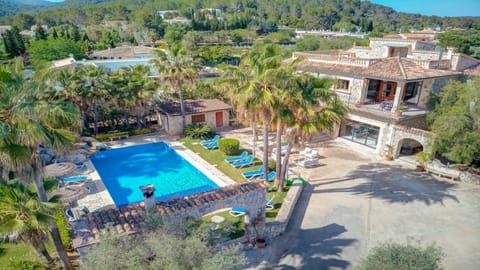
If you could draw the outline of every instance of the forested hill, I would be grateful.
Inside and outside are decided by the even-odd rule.
[[[199,10],[206,8],[216,8],[222,11],[221,19],[215,29],[204,29],[208,30],[228,30],[238,28],[245,28],[270,22],[298,29],[320,29],[354,31],[358,30],[367,31],[375,30],[382,33],[395,32],[410,28],[438,27],[449,28],[480,28],[479,18],[426,16],[397,12],[389,7],[358,0],[134,0],[67,0],[62,3],[58,3],[44,11],[31,14],[35,23],[44,23],[50,25],[57,25],[67,23],[84,26],[101,24],[106,20],[127,20],[135,23],[139,26],[145,26],[152,23],[156,10],[176,10],[175,15],[192,19]],[[15,24],[15,17],[0,17],[0,24]]]
[[[46,1],[40,0],[0,0],[0,17],[5,16],[11,16],[21,12],[35,12],[54,5],[54,3]]]

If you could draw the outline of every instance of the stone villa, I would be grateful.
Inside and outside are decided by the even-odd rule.
[[[382,38],[371,38],[369,47],[355,46],[348,51],[338,50],[311,52],[298,52],[293,54],[293,58],[304,57],[298,68],[310,73],[317,77],[330,77],[336,79],[334,89],[340,99],[348,105],[351,110],[347,117],[335,130],[331,135],[335,138],[339,136],[374,149],[380,155],[384,155],[388,144],[393,150],[393,154],[396,158],[399,154],[411,155],[430,147],[429,138],[429,133],[426,129],[427,101],[431,92],[437,92],[450,80],[462,80],[466,75],[471,76],[479,72],[480,61],[463,54],[456,53],[450,48],[445,52],[435,47],[433,43],[410,39]]]

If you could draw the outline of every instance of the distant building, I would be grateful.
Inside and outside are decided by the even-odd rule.
[[[73,55],[71,55],[67,58],[61,59],[52,61],[52,68],[65,68],[70,67],[68,68],[73,68],[77,66],[77,62],[76,61],[73,57]]]
[[[110,48],[106,50],[94,51],[90,56],[90,58],[97,59],[120,59],[133,58],[152,57],[156,49],[152,47],[138,46],[120,46],[122,47]]]
[[[233,107],[217,99],[199,99],[197,100],[185,100],[184,104],[186,116],[186,124],[206,124],[215,130],[229,126],[229,113]],[[183,133],[182,124],[182,119],[180,107],[180,103],[175,101],[168,102],[165,102],[159,105],[160,116],[162,126],[169,135],[178,135]]]
[[[159,10],[161,11],[157,11],[157,15],[161,17],[163,19],[165,14],[169,13],[173,14],[172,15],[176,13],[176,10]]]
[[[0,25],[0,38],[4,32],[5,33],[7,30],[11,30],[11,26],[9,25]]]
[[[361,33],[341,32],[332,31],[314,30],[295,30],[296,36],[297,39],[302,38],[307,35],[315,36],[329,39],[333,39],[347,36],[360,38],[365,39],[369,36],[365,33]]]

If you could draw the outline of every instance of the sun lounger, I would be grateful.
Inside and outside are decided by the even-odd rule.
[[[241,154],[241,155],[233,157],[226,158],[225,161],[228,163],[233,163],[235,162],[242,161],[248,156],[248,152],[247,151],[243,151]]]
[[[217,142],[215,142],[208,144],[202,146],[206,149],[209,150],[215,149],[219,147]]]
[[[232,166],[236,168],[240,168],[247,167],[253,165],[254,158],[253,155],[249,155],[245,160],[233,163],[231,163]]]
[[[249,171],[242,173],[242,176],[248,180],[250,180],[263,174],[264,172],[264,166],[262,165],[259,169],[255,170]]]
[[[275,196],[274,194],[271,198],[266,200],[265,203],[266,209],[274,209],[274,203],[273,201],[275,197]]]
[[[78,170],[84,168],[86,166],[84,162],[75,162],[74,164],[76,165],[77,169]]]
[[[230,215],[231,215],[235,217],[242,216],[246,214],[246,209],[238,207],[233,207],[235,208],[231,208],[230,212],[229,210]]]
[[[300,151],[300,155],[305,156],[311,153],[312,151],[312,149],[308,147],[307,147],[302,151]]]
[[[80,175],[76,176],[66,177],[60,180],[64,181],[63,182],[67,183],[72,182],[85,181],[89,178],[85,175]]]
[[[213,143],[217,143],[220,138],[220,136],[219,135],[215,135],[215,137],[209,140],[206,140],[199,143],[202,145],[207,145]]]
[[[65,213],[67,217],[69,222],[72,222],[76,220],[78,218],[76,218],[74,213],[72,209],[71,208],[67,208],[69,209],[66,209]]]
[[[275,171],[270,172],[267,176],[267,181],[269,182],[273,181],[276,176],[276,175]],[[265,180],[263,176],[263,175],[260,176],[254,179],[255,180]]]

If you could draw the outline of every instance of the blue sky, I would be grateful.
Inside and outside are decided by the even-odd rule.
[[[380,4],[391,7],[395,10],[398,11],[410,13],[419,13],[425,15],[450,16],[480,16],[480,0],[371,0],[372,3]]]

